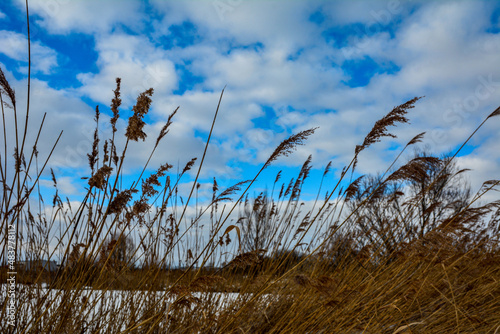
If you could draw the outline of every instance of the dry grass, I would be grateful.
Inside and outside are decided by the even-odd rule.
[[[123,188],[120,182],[129,142],[146,138],[143,119],[153,102],[153,89],[140,93],[124,134],[115,127],[120,115],[121,79],[117,79],[110,111],[112,136],[103,140],[98,135],[100,110],[96,107],[94,144],[88,155],[89,171],[87,193],[77,208],[62,200],[56,192],[51,205],[45,205],[37,185],[48,161],[38,162],[37,142],[26,143],[26,128],[3,121],[5,143],[0,160],[2,189],[1,209],[2,260],[1,283],[7,282],[9,253],[9,226],[16,226],[15,259],[20,260],[21,253],[29,260],[61,259],[62,265],[56,273],[41,266],[25,269],[18,266],[15,327],[0,321],[0,333],[391,333],[500,333],[500,201],[478,204],[487,191],[498,191],[499,180],[488,180],[474,197],[461,180],[465,171],[457,167],[453,156],[436,157],[423,153],[392,171],[393,162],[383,175],[360,177],[341,188],[354,173],[358,156],[369,146],[385,137],[395,137],[387,128],[408,122],[407,113],[420,98],[415,98],[395,108],[377,122],[361,144],[356,147],[352,161],[342,172],[335,187],[322,191],[323,180],[319,183],[316,201],[310,212],[302,212],[301,197],[302,186],[311,168],[311,158],[307,159],[296,178],[282,183],[278,172],[270,194],[262,193],[254,199],[249,198],[248,191],[259,175],[279,157],[289,155],[316,130],[306,130],[290,137],[280,144],[252,180],[240,182],[222,191],[214,177],[212,201],[189,216],[206,150],[196,166],[196,157],[187,162],[179,175],[170,172],[172,165],[165,163],[148,176],[149,162],[160,142],[166,139],[177,109],[171,115],[159,134],[150,156],[136,182]],[[3,116],[7,111],[17,115],[15,93],[0,69],[0,94]],[[198,172],[189,197],[181,201],[177,191],[185,173],[195,168]],[[6,319],[10,299],[3,293],[0,305],[2,319]],[[126,135],[125,147],[117,147],[115,135]],[[424,134],[419,134],[409,142],[403,151],[419,142]],[[15,128],[15,138],[7,138],[6,128]],[[239,222],[229,223],[233,212],[239,212]],[[500,114],[497,108],[485,121]],[[323,174],[324,179],[332,168],[330,163]],[[57,190],[57,175],[51,174]],[[211,127],[215,124],[220,101]]]

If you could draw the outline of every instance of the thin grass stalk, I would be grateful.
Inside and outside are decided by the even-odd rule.
[[[191,188],[190,193],[186,201],[183,211],[179,220],[178,221],[178,225],[182,221],[195,188],[201,171],[208,147],[215,124],[219,110],[222,98],[224,93],[225,87],[224,87],[221,92],[216,110],[214,116],[211,127],[204,150],[198,169],[197,174],[194,181],[193,180],[193,185]]]

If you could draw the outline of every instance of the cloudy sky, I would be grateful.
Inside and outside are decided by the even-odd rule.
[[[221,91],[226,88],[200,182],[208,184],[214,175],[223,187],[243,179],[250,179],[282,140],[302,130],[319,127],[314,135],[290,157],[281,159],[261,177],[260,188],[271,182],[280,168],[290,177],[295,176],[303,162],[312,154],[313,173],[305,188],[313,195],[320,175],[330,160],[337,173],[331,173],[329,183],[352,158],[355,145],[360,144],[375,122],[394,107],[416,96],[425,96],[410,113],[411,123],[392,129],[399,138],[383,141],[362,152],[358,167],[358,173],[374,173],[384,171],[403,146],[419,132],[428,132],[420,147],[437,155],[456,150],[484,118],[500,105],[500,3],[496,1],[248,1],[234,0],[178,1],[30,0],[32,70],[31,93],[31,140],[35,136],[43,113],[47,115],[39,146],[40,159],[46,156],[60,131],[65,130],[50,163],[58,178],[60,190],[70,197],[81,195],[80,177],[90,175],[86,155],[91,149],[95,105],[101,109],[101,140],[109,136],[110,105],[116,77],[122,78],[121,134],[138,94],[152,86],[155,90],[152,107],[147,119],[148,141],[130,146],[126,171],[131,181],[146,160],[160,130],[173,110],[181,106],[168,133],[149,166],[156,167],[167,162],[181,168],[193,157],[201,157]],[[0,5],[0,65],[16,90],[20,111],[25,108],[28,65],[25,0],[3,0]],[[474,191],[484,181],[500,175],[499,118],[489,120],[459,156],[460,165],[474,170],[469,173]]]

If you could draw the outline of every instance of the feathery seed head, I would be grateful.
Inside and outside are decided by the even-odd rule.
[[[355,151],[356,156],[363,150],[368,147],[375,142],[379,142],[381,137],[389,137],[396,138],[395,135],[388,132],[387,129],[389,126],[393,126],[398,123],[407,123],[410,121],[404,116],[407,114],[408,110],[414,108],[414,104],[423,97],[415,97],[405,103],[393,108],[394,109],[381,119],[376,122],[370,133],[366,136],[362,145],[357,145]]]
[[[143,121],[143,117],[146,115],[149,110],[152,101],[151,97],[154,91],[153,88],[151,88],[140,94],[137,100],[136,104],[132,109],[135,113],[129,118],[129,122],[126,131],[126,137],[130,140],[137,141],[142,138],[143,142],[148,135],[142,130],[146,123]]]
[[[106,177],[108,177],[111,173],[113,169],[113,168],[106,165],[105,165],[99,169],[89,180],[88,183],[90,187],[95,187],[101,190],[104,190],[105,183]]]
[[[269,158],[264,165],[264,168],[270,165],[274,161],[281,156],[287,156],[295,150],[298,145],[304,145],[304,141],[311,135],[314,133],[317,128],[313,128],[303,131],[302,131],[297,134],[291,136],[282,142],[278,146]]]
[[[8,96],[11,102],[12,106],[9,105],[4,102],[5,105],[14,109],[16,108],[16,100],[15,93],[14,89],[12,89],[4,74],[3,70],[0,67],[0,93],[3,92]]]
[[[120,93],[121,80],[120,78],[116,78],[116,88],[114,91],[114,97],[112,100],[111,109],[113,113],[113,117],[111,118],[110,122],[112,126],[113,134],[117,131],[116,127],[116,123],[119,117],[119,109],[118,109],[121,104]]]

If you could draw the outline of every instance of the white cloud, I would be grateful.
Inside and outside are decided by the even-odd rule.
[[[1,48],[0,51],[7,56],[13,59],[18,60],[27,60],[27,49],[28,47],[27,40],[24,35],[9,31],[2,30],[0,33]]]
[[[115,80],[118,77],[122,78],[122,98],[125,107],[130,107],[140,93],[152,87],[156,90],[156,95],[169,94],[177,87],[177,77],[173,63],[159,50],[155,49],[153,45],[144,37],[117,34],[100,36],[96,42],[96,50],[99,54],[97,64],[100,69],[98,73],[82,73],[78,75],[78,80],[83,84],[81,92],[96,101],[107,104],[111,101],[113,94],[112,90],[116,87]]]
[[[295,2],[291,3],[286,1],[258,2],[250,2],[244,1],[227,4],[226,11],[218,11],[217,2],[206,2],[188,1],[176,2],[152,1],[154,5],[161,10],[165,17],[163,21],[165,29],[171,24],[176,24],[189,20],[194,22],[198,27],[198,32],[211,41],[229,37],[235,42],[243,44],[262,43],[267,47],[274,46],[292,52],[301,47],[313,45],[315,40],[310,38],[314,36],[315,26],[307,21],[312,5],[305,2]]]
[[[457,162],[460,167],[471,169],[467,174],[467,176],[470,181],[471,189],[473,194],[479,191],[483,182],[494,179],[500,169],[500,165],[497,154],[497,160],[493,159],[487,155],[477,154],[474,153],[467,156],[457,158]],[[484,203],[500,199],[497,191],[491,191],[482,196],[483,197],[479,200]]]
[[[57,167],[63,167],[71,169],[86,167],[87,163],[87,158],[86,154],[90,152],[92,141],[93,130],[95,125],[93,121],[94,111],[80,99],[80,96],[71,90],[57,90],[49,87],[47,83],[33,78],[31,83],[29,128],[26,141],[29,152],[35,142],[36,136],[44,114],[47,114],[37,147],[39,154],[38,158],[40,162],[46,159],[60,132],[64,131],[60,141],[50,161],[50,166]],[[9,82],[16,92],[18,119],[24,119],[25,115],[27,98],[25,82],[16,80],[8,77]],[[8,136],[12,138],[14,121],[12,113],[6,113]]]
[[[6,14],[0,11],[0,19],[4,19],[6,16]]]
[[[18,61],[23,62],[22,68],[26,68],[28,60],[28,42],[26,36],[12,31],[1,30],[0,33],[0,52],[12,59]],[[58,65],[57,58],[57,52],[54,50],[44,45],[38,41],[31,41],[31,55],[33,70],[48,74]]]
[[[409,88],[420,89],[427,87],[437,88],[454,87],[468,83],[479,74],[483,75],[495,71],[492,67],[495,55],[490,52],[485,52],[484,47],[492,36],[484,32],[489,19],[488,8],[480,3],[459,2],[434,3],[424,7],[408,20],[408,24],[401,29],[396,38],[397,42],[393,49],[396,63],[405,65],[400,77],[410,84]]]
[[[319,2],[322,7],[322,12],[326,17],[326,21],[332,22],[337,26],[359,23],[365,25],[361,32],[375,32],[380,28],[376,25],[384,26],[395,20],[408,12],[411,9],[409,4],[399,0],[379,1],[361,0],[352,2],[348,1],[323,2]]]
[[[143,20],[137,16],[142,3],[134,1],[111,1],[89,0],[34,0],[29,3],[31,14],[37,14],[40,18],[37,23],[52,33],[61,34],[68,34],[72,32],[95,33],[99,33],[108,32],[115,28],[125,25],[130,28],[139,29],[143,24]],[[18,8],[24,8],[26,2],[18,0]]]
[[[56,175],[57,187],[58,191],[64,196],[81,195],[83,190],[84,189],[77,189],[74,178],[72,177],[65,176],[57,177]],[[41,180],[40,183],[42,186],[49,187],[49,188],[54,186],[53,181],[51,180]]]

